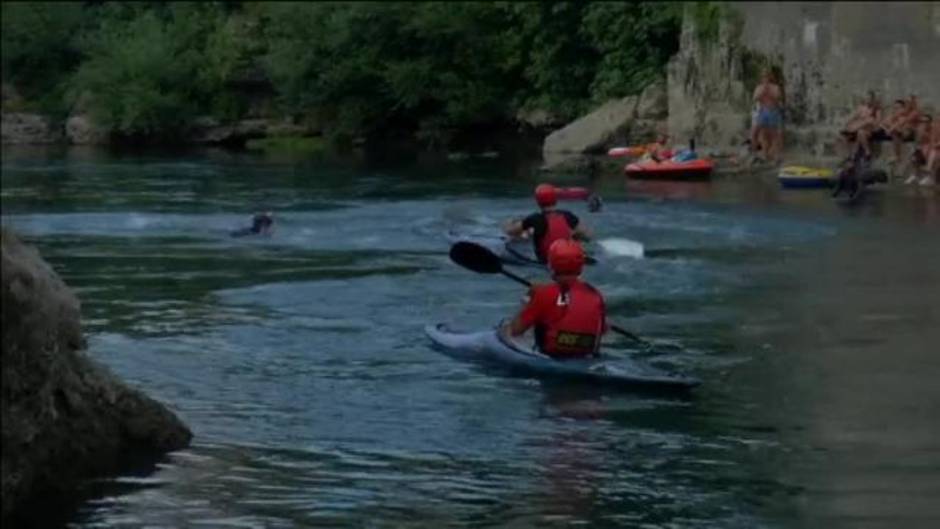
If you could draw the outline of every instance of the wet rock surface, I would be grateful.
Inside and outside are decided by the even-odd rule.
[[[85,354],[80,318],[80,303],[71,291],[34,248],[24,244],[4,226],[2,233],[2,516],[3,526],[28,527],[37,525],[36,519],[50,517],[50,506],[71,501],[85,478],[117,473],[127,468],[130,462],[155,461],[166,452],[186,447],[193,436],[187,426],[166,407],[125,384]]]
[[[54,127],[49,118],[38,114],[18,112],[3,112],[0,122],[0,136],[3,144],[20,145],[34,145],[53,144],[62,142],[63,136],[59,127]]]

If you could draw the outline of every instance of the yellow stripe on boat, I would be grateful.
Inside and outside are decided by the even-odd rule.
[[[778,176],[782,178],[798,178],[821,179],[828,179],[833,177],[833,172],[831,169],[807,167],[808,166],[786,166],[780,169]]]

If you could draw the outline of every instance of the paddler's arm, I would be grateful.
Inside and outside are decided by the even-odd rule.
[[[517,316],[510,321],[505,324],[504,330],[509,336],[516,337],[523,335],[529,328],[529,326],[526,326],[518,314]]]
[[[503,331],[513,337],[521,336],[533,326],[537,320],[540,305],[536,300],[537,292],[540,285],[534,284],[529,290],[524,300],[526,304],[515,317],[504,325]]]
[[[503,227],[504,231],[509,237],[514,238],[518,238],[522,237],[525,231],[522,220],[518,219],[511,219],[505,223]]]
[[[590,241],[593,236],[591,232],[580,220],[577,216],[570,212],[564,211],[563,213],[567,219],[568,224],[572,231],[572,237],[576,240],[587,242]]]
[[[579,224],[579,226],[575,229],[573,233],[573,237],[577,240],[581,241],[588,242],[594,237],[590,230],[583,226]]]

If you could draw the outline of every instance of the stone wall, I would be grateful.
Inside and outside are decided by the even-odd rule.
[[[728,4],[738,14],[722,20],[718,40],[704,43],[697,35],[697,23],[690,10],[685,16],[680,51],[668,66],[670,117],[670,130],[679,136],[696,135],[707,145],[726,146],[743,139],[749,122],[750,94],[756,80],[755,64],[767,61],[781,69],[784,82],[788,142],[805,148],[822,149],[862,95],[868,90],[876,90],[885,104],[899,97],[917,94],[925,105],[940,109],[940,2],[869,3],[863,2],[743,2]]]

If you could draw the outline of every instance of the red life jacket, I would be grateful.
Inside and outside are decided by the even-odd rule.
[[[548,321],[537,322],[536,335],[539,347],[543,353],[556,358],[572,358],[596,355],[600,346],[600,339],[605,327],[605,307],[603,298],[599,292],[585,282],[577,280],[564,287],[556,283],[542,288],[552,289],[550,299],[554,299],[554,308],[546,312]]]
[[[545,212],[544,216],[546,223],[546,231],[543,237],[538,243],[538,255],[540,260],[544,262],[547,258],[548,254],[548,250],[552,243],[558,240],[571,238],[572,234],[572,230],[563,214],[555,211]]]

